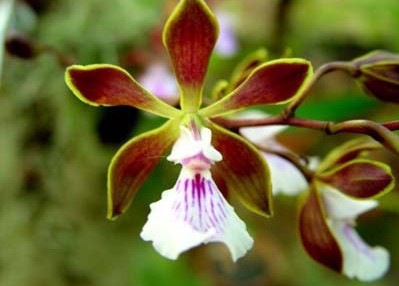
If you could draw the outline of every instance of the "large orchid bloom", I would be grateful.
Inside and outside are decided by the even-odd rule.
[[[81,66],[75,65],[68,68],[66,74],[66,82],[75,95],[83,101],[94,106],[129,105],[164,117],[169,120],[158,128],[135,137],[125,144],[117,153],[111,162],[108,175],[108,218],[114,219],[126,211],[138,190],[165,151],[174,145],[168,160],[182,165],[182,171],[174,187],[164,192],[160,201],[151,205],[151,212],[141,234],[144,239],[153,241],[154,247],[167,258],[174,259],[182,252],[201,244],[216,241],[226,243],[234,260],[242,256],[251,248],[252,241],[243,223],[218,189],[223,188],[237,195],[246,207],[258,214],[268,216],[272,213],[270,175],[265,161],[255,147],[239,136],[213,123],[210,119],[254,105],[285,103],[300,93],[313,72],[310,63],[302,59],[275,60],[261,65],[252,72],[243,83],[221,100],[201,109],[203,84],[210,56],[218,36],[218,25],[215,17],[203,0],[181,0],[166,23],[163,33],[164,44],[169,54],[180,91],[180,109],[175,108],[162,101],[145,89],[124,70],[116,66],[104,64]]]
[[[351,278],[355,278],[365,282],[375,280],[383,276],[389,268],[389,252],[381,246],[371,247],[361,238],[354,228],[358,216],[376,207],[378,203],[375,198],[391,190],[393,186],[394,180],[388,166],[382,163],[358,157],[362,152],[374,149],[380,148],[379,144],[369,141],[354,140],[335,149],[318,167],[316,171],[316,177],[310,187],[310,192],[301,210],[300,217],[300,230],[302,242],[307,252],[316,260],[326,266]]]

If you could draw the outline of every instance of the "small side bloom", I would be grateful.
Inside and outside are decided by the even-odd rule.
[[[174,146],[168,160],[182,165],[182,170],[174,188],[162,192],[162,199],[150,205],[151,211],[141,233],[141,237],[147,241],[153,241],[154,248],[162,255],[170,259],[176,259],[183,252],[199,245],[211,242],[222,242],[226,244],[234,261],[246,254],[253,244],[253,239],[249,236],[244,223],[237,215],[220,192],[211,175],[210,168],[213,163],[222,160],[222,156],[211,144],[211,131],[206,128],[190,130],[181,126],[181,135]]]
[[[394,178],[389,167],[383,163],[365,158],[361,155],[365,152],[381,148],[381,146],[369,140],[355,139],[335,148],[319,165],[310,186],[309,193],[301,209],[299,225],[302,242],[304,247],[311,257],[325,266],[351,278],[363,281],[371,281],[381,278],[388,270],[390,263],[390,255],[385,248],[378,246],[371,247],[360,237],[355,228],[358,216],[378,206],[377,198],[392,190],[394,183]]]

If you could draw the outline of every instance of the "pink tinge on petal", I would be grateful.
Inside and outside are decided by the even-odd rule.
[[[198,171],[209,170],[211,166],[212,162],[210,159],[208,159],[202,152],[188,158],[184,158],[181,162],[182,165],[191,170]]]
[[[342,228],[343,234],[344,234],[346,238],[358,252],[364,255],[370,259],[370,260],[374,260],[375,256],[372,252],[370,248],[359,236],[355,231],[353,228],[353,226],[348,223],[345,223]]]

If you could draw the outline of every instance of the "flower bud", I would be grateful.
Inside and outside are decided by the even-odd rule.
[[[31,59],[35,57],[38,53],[37,47],[35,45],[31,40],[26,37],[20,34],[16,33],[10,33],[7,37],[5,44],[7,52],[12,55],[23,59]]]
[[[354,75],[359,81],[362,87],[368,94],[381,100],[388,102],[399,103],[399,55],[383,51],[374,51],[354,60],[353,63],[357,69]]]

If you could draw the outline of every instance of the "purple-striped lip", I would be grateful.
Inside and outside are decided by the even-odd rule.
[[[215,229],[217,234],[222,234],[227,220],[227,212],[224,199],[218,190],[214,182],[210,179],[203,176],[199,173],[197,173],[191,178],[184,177],[178,180],[175,187],[175,190],[181,199],[175,201],[172,207],[174,214],[176,220],[181,220],[191,225],[196,231],[206,232],[211,228]]]

